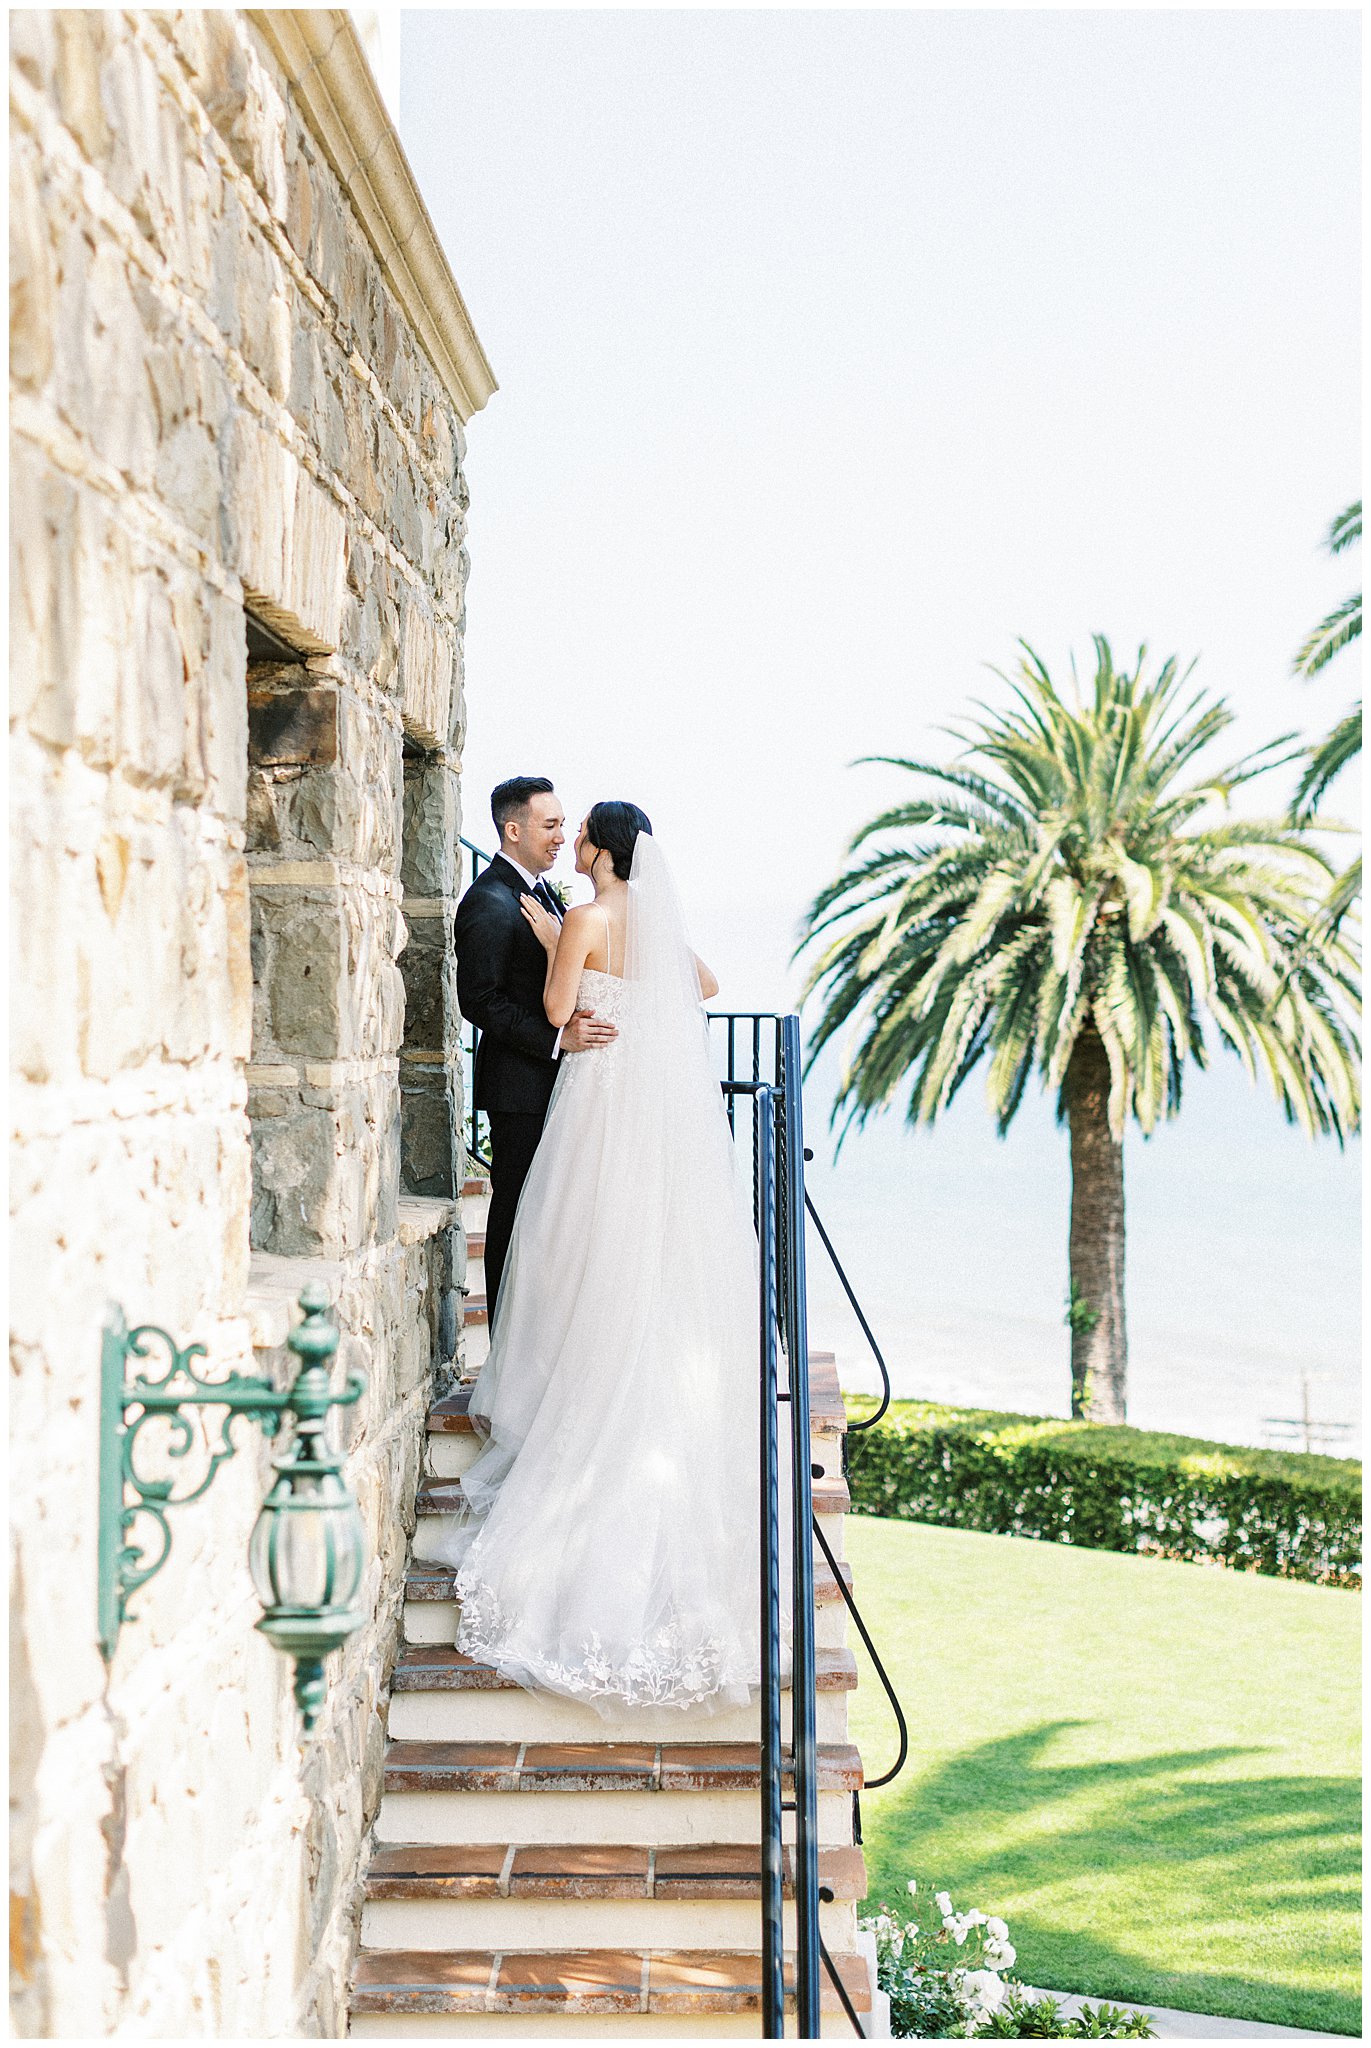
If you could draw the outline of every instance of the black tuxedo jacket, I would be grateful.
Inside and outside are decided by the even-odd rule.
[[[520,897],[530,892],[515,868],[496,854],[470,886],[459,903],[454,922],[458,999],[462,1015],[480,1030],[474,1073],[473,1108],[489,1112],[544,1114],[558,1073],[554,1052],[557,1030],[548,1021],[542,1004],[548,956],[520,912]]]

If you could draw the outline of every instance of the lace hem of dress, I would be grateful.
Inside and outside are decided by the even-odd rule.
[[[456,1647],[469,1656],[492,1665],[512,1667],[541,1687],[586,1699],[615,1699],[631,1706],[693,1706],[728,1692],[755,1689],[759,1681],[755,1665],[748,1669],[737,1644],[669,1622],[618,1662],[607,1653],[597,1631],[587,1635],[576,1663],[557,1661],[517,1646],[517,1626],[504,1611],[495,1590],[477,1576],[460,1573],[454,1587],[461,1606]]]

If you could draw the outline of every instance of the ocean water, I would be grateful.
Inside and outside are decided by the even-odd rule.
[[[1239,1444],[1303,1444],[1269,1419],[1301,1418],[1306,1394],[1316,1423],[1343,1424],[1344,1434],[1317,1437],[1315,1449],[1360,1453],[1360,1148],[1307,1137],[1287,1125],[1267,1091],[1252,1087],[1235,1058],[1188,1076],[1182,1114],[1147,1140],[1132,1130],[1125,1143],[1130,1422]],[[885,1354],[896,1394],[1046,1414],[1069,1414],[1069,1339],[1064,1323],[1069,1180],[1067,1139],[1047,1099],[1029,1097],[1005,1140],[999,1139],[975,1074],[945,1120],[932,1129],[909,1130],[899,1108],[849,1136],[836,1160],[828,1122],[838,1057],[827,1052],[805,1085],[806,1137],[816,1156],[808,1172],[811,1193]],[[813,1231],[809,1254],[811,1342],[835,1352],[844,1386],[871,1391],[879,1384],[865,1341]]]

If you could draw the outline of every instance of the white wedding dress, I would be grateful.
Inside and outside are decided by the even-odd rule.
[[[578,1003],[617,1025],[619,1037],[605,1049],[565,1056],[516,1218],[487,1360],[473,1388],[469,1411],[488,1440],[461,1482],[465,1512],[445,1551],[457,1570],[458,1648],[525,1685],[593,1703],[608,1715],[639,1705],[709,1708],[746,1703],[759,1683],[758,1254],[750,1203],[710,1059],[694,958],[664,856],[645,832],[633,853],[624,977],[586,969]]]

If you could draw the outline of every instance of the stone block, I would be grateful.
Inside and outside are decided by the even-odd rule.
[[[143,365],[149,339],[124,256],[113,242],[101,240],[92,248],[81,222],[59,210],[54,214],[56,295],[54,324],[55,356],[50,386],[56,405],[76,434],[88,441],[96,455],[138,488],[153,483],[157,454],[156,415]]]
[[[112,757],[118,650],[115,617],[106,616],[107,598],[119,592],[101,588],[114,580],[98,575],[96,521],[71,480],[49,468],[42,454],[18,438],[12,443],[10,559],[10,640],[12,711],[36,737],[60,748],[82,742],[97,757]]]
[[[27,82],[41,91],[48,89],[56,60],[56,11],[52,9],[15,8],[9,14],[9,49],[11,62]]]
[[[460,1190],[461,1149],[456,1106],[450,1072],[445,1068],[402,1059],[401,1074],[402,1165],[403,1184],[410,1193],[431,1196],[455,1196]]]
[[[111,138],[102,92],[101,63],[112,52],[119,35],[116,18],[99,10],[62,9],[53,11],[54,41],[53,88],[60,118],[93,164],[104,164]],[[119,107],[115,113],[130,111]]]
[[[133,577],[130,610],[116,625],[125,638],[119,662],[118,719],[115,742],[120,760],[151,781],[170,785],[181,781],[186,749],[186,666],[170,585],[164,575],[151,567],[140,567]]]
[[[460,783],[456,770],[443,760],[405,760],[401,878],[406,894],[428,899],[453,895],[458,885],[459,845],[461,825]]]
[[[448,757],[455,769],[460,762],[464,747],[466,732],[465,668],[460,642],[454,670],[454,685],[448,741]]]
[[[143,49],[130,23],[108,13],[103,20],[117,26],[107,31],[101,64],[100,103],[104,121],[103,137],[92,136],[89,151],[113,193],[128,209],[139,232],[146,236],[174,273],[203,289],[206,279],[204,219],[195,213],[213,200],[203,174],[208,162],[197,137],[165,90],[152,54]],[[87,22],[100,16],[71,10],[74,19]]]
[[[380,1075],[374,1079],[323,1087],[300,1086],[294,1101],[272,1105],[279,1112],[263,1118],[255,1114],[255,1092],[249,1098],[253,1148],[252,1241],[254,1249],[291,1257],[339,1258],[369,1243],[387,1243],[394,1236],[399,1187],[399,1119],[393,1079]]]
[[[255,672],[248,689],[248,756],[251,767],[324,766],[334,763],[338,755],[338,690],[328,685],[310,685],[305,669],[276,671],[268,683]]]
[[[307,652],[330,653],[338,646],[343,603],[346,526],[340,506],[311,479],[292,454],[255,420],[240,412],[232,421],[221,513],[224,549],[243,581],[250,606],[291,644]]]
[[[410,920],[409,941],[399,960],[404,987],[405,1009],[404,1042],[407,1049],[441,1054],[455,1043],[458,1027],[455,955],[452,948],[450,923],[445,916],[422,916]]]
[[[10,379],[19,389],[38,390],[47,382],[54,361],[54,282],[48,226],[36,160],[31,150],[15,135],[10,160]]]
[[[346,928],[342,904],[315,896],[268,902],[260,891],[252,896],[254,939],[259,928],[266,933],[266,954],[261,985],[266,999],[265,1031],[254,1028],[253,1057],[259,1061],[275,1052],[327,1060],[351,1053],[350,1010],[346,988]]]
[[[249,845],[280,860],[307,861],[330,857],[392,874],[399,867],[402,795],[400,756],[392,730],[351,692],[333,689],[334,711],[323,701],[331,686],[312,682],[306,689],[322,692],[278,713],[260,701],[256,720],[260,751],[328,752],[330,714],[335,721],[336,759],[315,764],[256,761],[249,773]],[[258,669],[253,665],[252,686],[256,696]],[[268,674],[266,691],[279,687]]]
[[[174,41],[184,61],[200,104],[212,123],[222,134],[231,130],[246,105],[249,87],[247,43],[231,10],[174,10],[169,24]]]
[[[288,1114],[264,1118],[254,1113],[254,1099],[249,1098],[253,1159],[251,1223],[251,1245],[255,1249],[288,1256],[333,1256],[340,1245],[341,1223],[337,1184],[340,1169],[334,1153],[335,1124],[327,1108],[307,1108],[296,1102]]]
[[[188,578],[172,586],[172,607],[180,643],[184,680],[184,752],[179,796],[203,803],[225,821],[241,825],[246,799],[247,707],[245,681],[245,635],[242,609],[207,584],[194,584]]]

